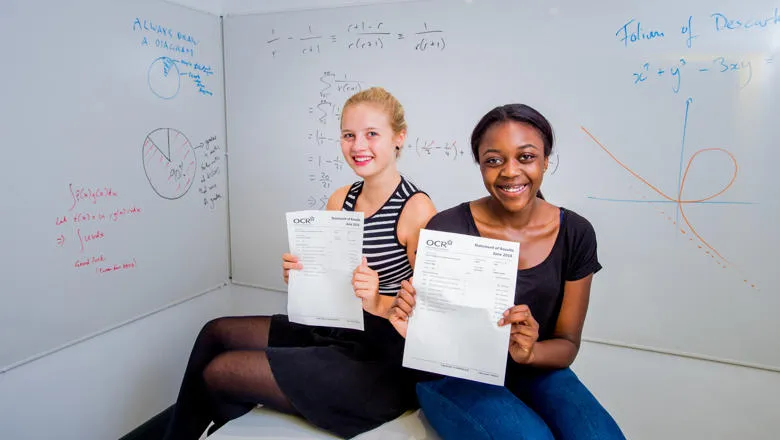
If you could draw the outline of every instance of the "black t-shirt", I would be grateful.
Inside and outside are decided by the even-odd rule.
[[[577,280],[597,272],[602,268],[597,258],[597,242],[594,229],[588,220],[573,211],[560,207],[561,220],[559,231],[552,249],[547,258],[537,266],[517,271],[515,304],[528,304],[533,316],[539,324],[539,341],[552,338],[562,303],[565,282]],[[476,236],[480,235],[476,226],[468,201],[438,213],[427,224],[426,229],[465,234]],[[510,365],[515,363],[509,358]]]

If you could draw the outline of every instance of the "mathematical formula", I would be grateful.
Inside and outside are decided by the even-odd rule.
[[[56,248],[69,249],[76,254],[72,265],[76,269],[94,268],[96,275],[135,268],[137,264],[135,258],[127,258],[110,261],[101,250],[104,242],[116,228],[117,224],[129,221],[143,213],[142,209],[135,204],[122,202],[119,193],[110,186],[81,186],[70,183],[68,187],[69,198],[67,212],[54,218]]]
[[[407,144],[407,148],[413,151],[415,151],[418,156],[432,156],[438,153],[442,154],[446,158],[452,160],[456,160],[460,158],[464,155],[464,150],[460,148],[455,140],[443,142],[444,143],[431,139],[422,139],[418,137],[411,143]]]
[[[707,75],[735,75],[738,80],[740,90],[748,86],[753,79],[754,65],[771,65],[774,61],[774,56],[765,56],[759,59],[751,59],[717,56],[708,61],[700,62],[689,61],[683,56],[675,63],[664,65],[644,62],[638,70],[632,73],[633,83],[638,85],[664,79],[668,81],[668,85],[675,94],[681,90],[683,83],[683,77],[697,78]]]
[[[347,98],[363,89],[363,85],[361,81],[349,78],[346,74],[338,76],[332,72],[326,71],[319,77],[319,81],[322,85],[319,91],[318,101],[313,105],[308,108],[309,114],[321,125],[335,124],[340,126],[341,107]],[[309,134],[309,139],[315,141],[319,146],[326,142],[334,142],[338,143],[339,139],[328,134],[332,132],[338,137],[339,130],[338,127],[328,131],[318,128]]]
[[[635,18],[630,18],[623,23],[614,34],[618,45],[628,48],[657,44],[662,41],[672,39],[680,42],[688,49],[695,47],[695,42],[707,37],[703,32],[709,32],[709,37],[718,34],[737,37],[741,34],[760,32],[773,28],[780,32],[780,10],[775,8],[764,16],[752,17],[737,17],[719,12],[709,14],[700,26],[698,19],[691,15],[681,20],[677,27],[670,29]],[[738,88],[743,89],[750,84],[758,67],[766,67],[774,63],[774,54],[768,53],[763,55],[739,56],[725,54],[721,55],[711,55],[706,58],[681,54],[674,62],[646,60],[639,62],[638,68],[629,74],[634,85],[645,85],[662,81],[675,95],[681,91],[685,82],[715,75],[738,83]]]
[[[382,21],[361,21],[356,23],[348,23],[340,29],[327,31],[318,26],[308,25],[306,30],[284,32],[271,28],[264,43],[268,53],[273,59],[285,55],[309,56],[316,55],[335,49],[342,49],[350,51],[378,51],[396,44],[417,52],[445,51],[447,44],[445,31],[427,22],[420,23],[419,27],[410,31],[404,31],[398,27]]]
[[[348,180],[350,169],[340,150],[340,124],[343,103],[352,95],[368,87],[364,81],[351,77],[347,74],[325,71],[317,79],[319,86],[316,98],[306,109],[312,126],[306,134],[306,139],[312,151],[305,156],[307,168],[306,181],[313,187],[305,202],[308,209],[324,209],[337,181],[342,182]],[[444,161],[458,161],[468,156],[457,140],[453,139],[444,141],[432,138],[417,137],[407,142],[402,150],[413,154],[421,160],[433,159]],[[364,23],[350,28],[351,30],[363,29]]]

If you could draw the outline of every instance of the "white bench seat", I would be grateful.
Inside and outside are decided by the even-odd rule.
[[[280,413],[263,407],[258,407],[245,415],[228,423],[210,436],[208,440],[326,440],[331,440],[339,438],[310,424],[303,419],[298,417]],[[421,410],[407,412],[398,418],[370,431],[363,433],[353,439],[357,440],[441,440],[428,423]]]

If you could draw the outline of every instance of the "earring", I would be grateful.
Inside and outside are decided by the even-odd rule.
[[[400,151],[400,147],[399,146],[395,146],[395,149],[398,151]]]

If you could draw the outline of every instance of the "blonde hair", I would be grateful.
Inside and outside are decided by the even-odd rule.
[[[363,103],[367,103],[377,105],[385,111],[389,118],[391,127],[394,133],[398,134],[407,128],[403,107],[396,98],[382,87],[373,87],[361,91],[351,96],[345,103],[342,109],[342,119],[344,111],[350,106]]]

